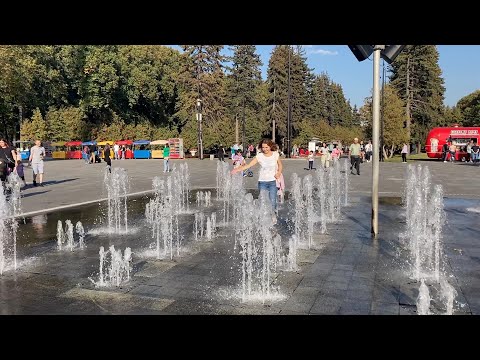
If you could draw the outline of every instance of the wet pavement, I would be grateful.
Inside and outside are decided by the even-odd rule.
[[[92,204],[62,212],[55,212],[26,217],[26,224],[19,227],[19,269],[0,274],[0,314],[290,314],[362,314],[415,315],[419,284],[412,279],[408,253],[403,234],[405,230],[405,212],[401,200],[405,164],[382,164],[383,175],[380,189],[379,238],[374,240],[370,233],[370,198],[362,194],[370,187],[370,169],[364,169],[361,176],[352,176],[349,206],[343,208],[339,219],[327,225],[327,234],[315,234],[312,249],[299,249],[297,260],[300,269],[296,271],[279,270],[271,276],[278,293],[270,299],[241,301],[241,258],[236,248],[232,227],[220,227],[213,241],[191,241],[178,258],[160,260],[143,255],[150,242],[143,215],[145,197],[138,197],[129,207],[133,229],[130,235],[107,236],[91,231],[102,226],[102,211],[98,201],[102,196],[102,176],[100,165],[93,173],[95,165],[80,164],[84,167],[65,170],[74,181],[53,183],[41,189],[49,189],[49,201],[41,204],[47,193],[35,194],[37,188],[27,189],[22,200],[25,212],[92,200]],[[464,188],[449,182],[445,192],[446,219],[443,236],[447,280],[458,293],[454,305],[454,314],[480,314],[480,244],[477,240],[479,231],[480,191],[477,185]],[[117,249],[132,246],[133,256],[131,280],[120,287],[97,288],[90,279],[98,279],[99,246],[107,247],[113,243]],[[56,250],[56,220],[82,221],[87,232],[86,249]],[[189,160],[192,188],[211,188],[215,183],[216,161]],[[151,177],[158,175],[150,168],[125,160],[134,167],[129,172],[133,180],[131,192],[146,191],[151,185]],[[433,182],[443,181],[446,168],[450,171],[479,171],[474,167],[462,164],[427,163],[431,167]],[[286,203],[280,210],[280,220],[276,227],[283,237],[282,244],[286,246],[288,207]],[[285,162],[287,186],[290,173],[306,174],[299,160]],[[435,295],[438,291],[433,283],[429,285],[433,300],[431,308],[437,315],[446,311]],[[185,215],[182,222],[186,234],[191,234],[192,216]],[[257,182],[255,176],[246,183],[253,188]],[[63,162],[49,162],[47,169],[52,168]],[[82,181],[84,175],[90,176],[90,182],[86,184]],[[206,164],[207,169],[197,169],[199,163]],[[462,175],[460,182],[471,177]],[[469,199],[466,195],[467,191],[473,192]],[[74,161],[65,161],[68,166]],[[82,176],[74,173],[81,170]]]

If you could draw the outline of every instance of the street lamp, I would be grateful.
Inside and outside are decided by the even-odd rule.
[[[288,45],[288,99],[287,120],[287,152],[286,157],[289,158],[291,157],[291,103],[291,50],[290,45]]]
[[[199,153],[198,158],[202,161],[204,157],[203,154],[203,143],[202,122],[202,101],[199,99],[197,99],[196,104],[196,117],[198,124],[198,149]]]
[[[372,176],[372,203],[371,232],[376,239],[378,235],[378,194],[379,172],[379,168],[380,112],[380,93],[379,89],[380,63],[380,58],[383,58],[390,65],[403,49],[406,45],[348,45],[350,49],[356,57],[358,61],[363,61],[373,53],[373,85],[372,108],[372,143],[373,147]]]

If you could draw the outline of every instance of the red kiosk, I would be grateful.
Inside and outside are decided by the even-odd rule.
[[[82,141],[70,141],[65,143],[66,149],[67,147],[66,155],[66,159],[82,159],[82,148],[81,150]]]
[[[115,141],[115,144],[119,145],[120,147],[125,146],[126,149],[125,154],[125,159],[132,159],[134,158],[132,149],[131,148],[133,144],[133,141],[131,140],[117,140],[119,141]]]
[[[429,158],[442,158],[442,150],[444,143],[451,142],[456,146],[455,161],[463,161],[467,158],[466,145],[472,140],[478,144],[480,143],[480,127],[465,127],[455,126],[453,127],[441,127],[433,128],[429,133],[426,140],[426,152]]]

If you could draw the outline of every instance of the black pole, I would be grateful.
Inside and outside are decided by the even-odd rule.
[[[384,156],[383,152],[384,142],[384,108],[385,104],[384,99],[384,95],[385,89],[384,91],[385,85],[385,61],[383,61],[383,65],[382,84],[381,108],[381,112],[380,133],[380,149],[379,160],[384,163]]]
[[[246,152],[245,139],[245,96],[243,99],[243,106],[242,123],[242,153],[245,157]]]
[[[291,73],[291,62],[290,45],[288,45],[288,101],[287,122],[287,152],[286,157],[289,158],[291,157],[291,81],[290,77]]]

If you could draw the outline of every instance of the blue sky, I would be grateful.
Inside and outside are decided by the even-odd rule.
[[[359,63],[347,45],[303,45],[306,51],[308,65],[313,68],[316,75],[326,71],[333,81],[341,85],[346,98],[350,100],[352,106],[356,104],[358,108],[363,105],[364,99],[370,95],[373,81],[373,62],[369,59]],[[480,89],[480,45],[438,45],[439,61],[446,90],[445,95],[445,104],[452,107],[463,97],[475,91]],[[257,45],[257,52],[260,56],[263,63],[262,70],[262,75],[265,80],[270,55],[275,45]]]

